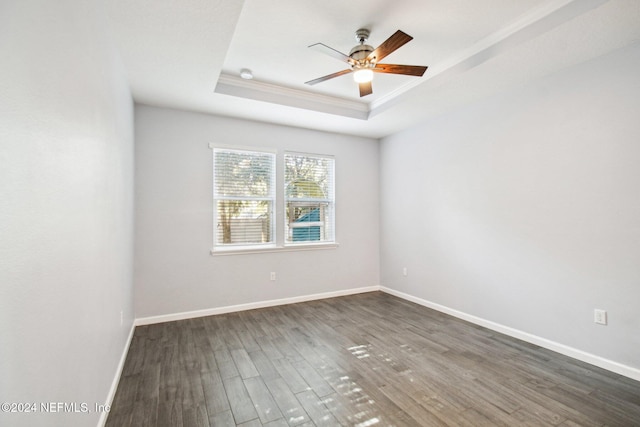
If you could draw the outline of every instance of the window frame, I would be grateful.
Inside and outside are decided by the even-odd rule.
[[[212,201],[212,247],[209,255],[216,256],[255,254],[274,252],[304,251],[313,250],[338,249],[339,245],[336,235],[336,194],[335,189],[336,161],[333,155],[284,150],[268,147],[264,147],[211,143],[208,143],[209,147],[212,151],[212,189],[211,193]],[[274,183],[273,192],[274,202],[272,206],[271,225],[272,242],[252,244],[217,244],[216,238],[217,214],[216,199],[214,195],[215,189],[215,150],[244,151],[273,154],[275,158]],[[331,191],[333,202],[332,241],[313,241],[290,243],[285,243],[286,218],[285,175],[285,154],[294,154],[333,159],[333,181]]]

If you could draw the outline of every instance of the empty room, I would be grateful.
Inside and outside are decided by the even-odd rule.
[[[636,0],[374,0],[335,1],[281,0],[2,0],[0,12],[0,425],[13,427],[240,426],[640,426],[640,3]]]

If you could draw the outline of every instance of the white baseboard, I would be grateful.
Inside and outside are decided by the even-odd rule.
[[[114,397],[118,387],[119,381],[121,377],[125,362],[135,329],[135,323],[136,322],[132,323],[130,331],[124,348],[113,380],[105,403],[108,408],[112,406]],[[108,411],[102,411],[98,423],[98,427],[104,427],[109,413]]]
[[[134,325],[139,326],[200,317],[248,310],[296,303],[343,296],[376,291],[381,291],[472,323],[539,346],[596,366],[635,380],[640,381],[640,369],[635,368],[607,359],[525,332],[444,306],[406,293],[382,286],[370,286],[359,288],[271,300],[185,312],[139,318],[135,320]],[[117,383],[133,332],[133,327],[119,369],[119,371],[109,396],[109,405],[117,387]]]
[[[323,299],[343,296],[376,291],[380,290],[380,286],[371,286],[352,289],[322,293],[272,300],[228,306],[199,310],[155,316],[139,318],[135,320],[135,325],[138,326],[201,317],[228,313],[248,310],[276,306]]]
[[[389,288],[381,286],[381,291],[435,310],[501,333],[542,347],[573,358],[599,367],[635,380],[640,381],[640,369],[635,368],[613,361],[534,335],[478,317],[420,298]]]

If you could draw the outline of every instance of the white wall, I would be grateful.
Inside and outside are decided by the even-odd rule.
[[[502,94],[385,139],[381,143],[381,284],[433,303],[571,347],[636,369],[640,367],[640,78],[640,45],[629,48],[562,72],[506,94]],[[609,316],[609,326],[594,325],[593,309],[607,309]],[[401,273],[405,266],[409,269],[406,278]]]
[[[0,10],[0,221],[0,402],[57,402],[93,405],[105,403],[133,322],[132,290],[133,228],[133,108],[130,94],[116,53],[110,44],[99,2],[25,0],[1,2]],[[96,426],[101,413],[38,413],[18,414],[1,412],[0,426]],[[124,326],[120,320],[121,310],[124,316]]]
[[[137,105],[136,110],[136,228],[135,271],[136,317],[141,318],[252,303],[379,285],[378,156],[378,142],[374,140],[166,109]],[[212,152],[208,147],[209,143],[257,147],[336,155],[336,230],[339,249],[244,255],[211,256],[213,227],[212,218]],[[278,274],[274,283],[269,278],[271,270]]]

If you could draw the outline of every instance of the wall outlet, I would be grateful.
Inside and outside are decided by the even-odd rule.
[[[403,267],[402,272],[403,276],[408,276],[408,272],[407,267]]]
[[[271,272],[270,275],[270,279],[271,281],[275,281],[276,279],[276,272]]]
[[[594,322],[598,324],[607,325],[607,313],[605,310],[599,309],[595,309],[594,312]]]

